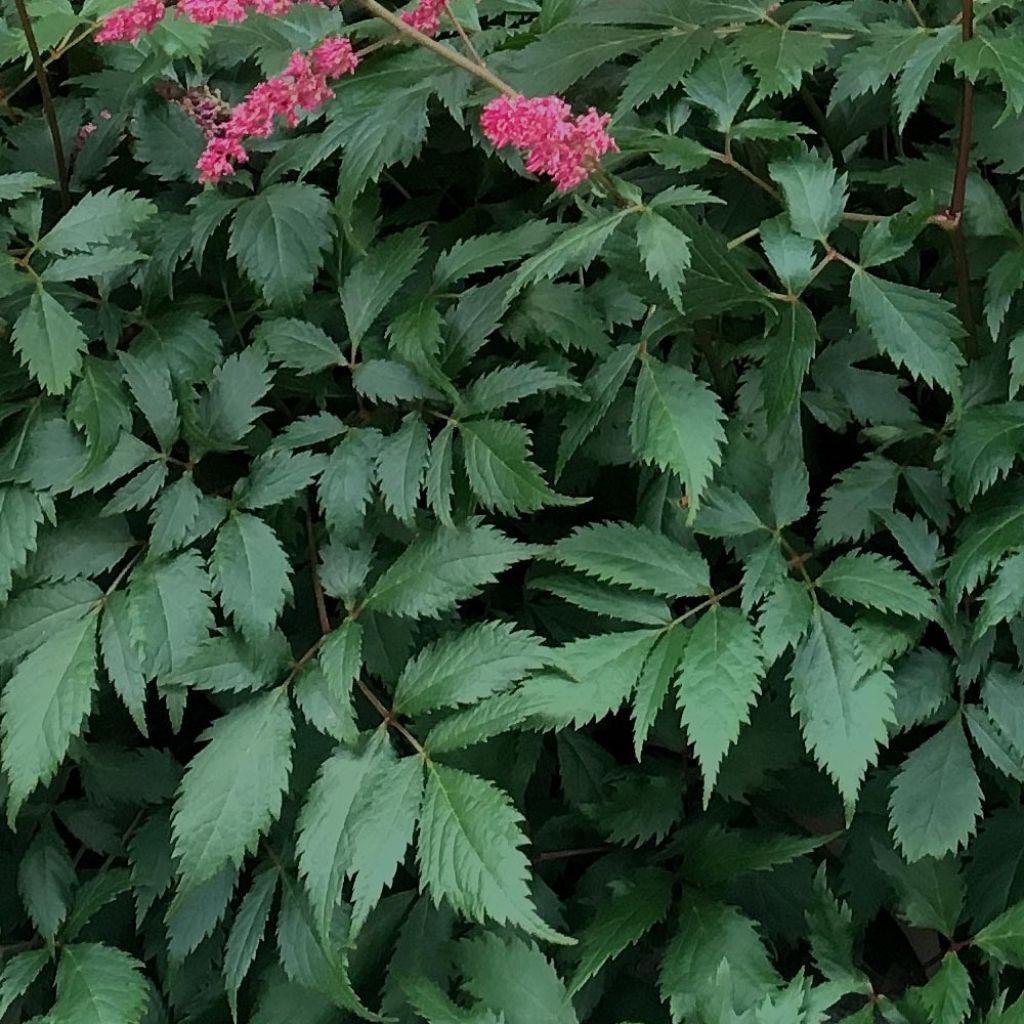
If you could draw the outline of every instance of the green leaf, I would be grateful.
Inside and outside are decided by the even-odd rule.
[[[1024,903],[1018,902],[988,924],[974,935],[973,944],[1001,963],[1016,967],[1024,967]]]
[[[773,426],[785,420],[798,405],[804,379],[814,356],[818,340],[817,324],[809,309],[801,302],[785,303],[778,325],[766,338],[762,368],[762,383],[764,390],[764,399],[769,425]]]
[[[804,152],[798,157],[773,163],[770,168],[771,175],[781,188],[791,226],[796,233],[809,240],[825,240],[841,221],[846,201],[847,176],[837,175],[832,162],[813,152]]]
[[[46,1019],[54,1024],[136,1024],[141,1018],[147,997],[148,987],[139,962],[124,952],[101,943],[66,944],[61,951],[56,974],[57,1000]]]
[[[418,848],[418,857],[423,883],[435,900],[447,900],[459,913],[474,921],[514,925],[549,942],[569,941],[547,925],[537,913],[529,892],[529,864],[520,847],[527,842],[519,827],[520,817],[507,795],[493,783],[461,770],[430,762],[421,812]]]
[[[652,48],[631,67],[619,103],[619,111],[635,109],[650,100],[660,97],[670,88],[680,82],[706,50],[713,45],[715,38],[707,28],[690,27],[690,31],[669,35]]]
[[[1002,86],[1006,96],[1007,108],[1017,114],[1024,113],[1024,48],[1017,39],[1005,37],[1002,33],[994,34],[986,27],[981,27],[971,40],[964,43],[957,51],[956,67],[959,73],[974,81],[984,72],[990,72]]]
[[[75,867],[62,841],[53,829],[43,828],[37,834],[20,860],[17,876],[17,889],[30,919],[36,930],[48,943],[52,943],[68,912],[72,891],[77,881]]]
[[[677,309],[682,309],[682,285],[686,270],[690,267],[691,255],[689,240],[683,232],[667,219],[648,209],[637,220],[636,235],[639,252],[651,279],[662,286]]]
[[[372,486],[375,476],[376,457],[382,438],[377,431],[365,429],[352,429],[341,439],[332,452],[318,483],[318,498],[328,526],[333,534],[343,539],[357,532],[361,526],[365,508],[370,499]]]
[[[192,472],[185,472],[176,482],[163,490],[154,504],[151,519],[150,549],[157,555],[167,554],[185,543],[190,536],[192,528],[199,514],[203,495],[194,482]]]
[[[261,291],[268,304],[295,304],[311,288],[334,236],[334,224],[329,201],[320,189],[302,182],[274,183],[258,194],[242,202],[236,209],[231,226],[229,251],[238,261],[245,274]]]
[[[142,359],[129,352],[120,352],[119,358],[125,373],[125,379],[136,405],[149,424],[163,451],[169,451],[179,435],[179,412],[178,403],[173,391],[170,370],[162,361],[156,358]]]
[[[293,724],[287,697],[279,689],[250,700],[217,719],[204,735],[206,746],[190,761],[175,801],[173,817],[174,848],[183,890],[194,888],[216,875],[229,862],[237,867],[277,817],[290,774]]]
[[[711,390],[688,370],[647,358],[643,364],[635,394],[630,429],[634,450],[643,461],[676,473],[682,480],[691,511],[697,507],[702,493],[721,457],[721,446],[725,437],[721,422],[724,417],[717,398]]]
[[[461,281],[470,276],[502,265],[528,255],[544,244],[550,241],[560,229],[559,225],[535,220],[531,220],[506,232],[497,232],[461,239],[440,255],[434,269],[434,284],[440,288]]]
[[[257,875],[237,910],[225,946],[223,969],[224,981],[233,1020],[238,1020],[237,998],[239,990],[254,960],[265,933],[279,879],[277,869],[268,869]]]
[[[964,332],[950,304],[936,294],[902,284],[888,281],[858,269],[851,276],[850,301],[858,321],[870,334],[881,352],[890,357],[897,366],[904,367],[915,377],[930,385],[936,384],[948,392],[955,392],[959,385],[959,371],[964,361],[956,342]]]
[[[1024,486],[1016,479],[995,487],[973,505],[971,511],[958,531],[958,544],[950,560],[946,577],[947,590],[953,599],[957,599],[965,592],[971,589],[1009,552],[1024,546]]]
[[[934,600],[914,578],[893,560],[873,553],[851,552],[839,557],[817,578],[816,585],[835,598],[883,611],[931,619],[935,613]]]
[[[279,318],[262,322],[254,333],[254,341],[266,349],[271,359],[304,375],[314,373],[345,364],[345,358],[339,346],[319,327],[306,321],[292,318]]]
[[[826,611],[815,608],[809,634],[797,646],[790,672],[792,707],[799,719],[807,747],[817,762],[835,782],[842,796],[848,819],[852,813],[866,769],[876,760],[879,748],[887,739],[887,726],[893,722],[894,687],[888,674],[870,666],[852,629]]]
[[[928,1010],[929,1020],[935,1024],[962,1024],[969,1011],[971,1004],[971,980],[968,971],[955,952],[949,952],[943,959],[937,971],[919,991],[919,998]]]
[[[687,75],[683,82],[688,99],[714,112],[716,128],[723,133],[728,131],[752,89],[752,82],[742,70],[730,47],[715,46],[700,62],[694,70]]]
[[[5,601],[12,587],[14,574],[25,568],[29,553],[35,550],[38,527],[43,518],[43,509],[38,495],[27,488],[0,486],[0,601]]]
[[[486,622],[475,624],[461,631],[449,633],[423,648],[415,657],[407,662],[395,687],[394,706],[405,714],[416,715],[442,707],[451,707],[475,702],[490,695],[507,689],[533,671],[551,662],[552,654],[533,633],[515,629],[507,623]]]
[[[505,366],[501,366],[474,380],[465,391],[456,409],[457,416],[477,415],[497,410],[531,395],[558,389],[575,390],[576,386],[570,379],[557,372],[532,363],[513,363]]]
[[[359,363],[353,371],[353,385],[360,394],[372,401],[389,404],[436,396],[430,387],[426,385],[416,372],[403,364],[393,360],[381,359],[371,359]]]
[[[742,1011],[761,1001],[778,980],[753,922],[734,907],[712,901],[692,890],[684,896],[675,934],[667,949],[661,966],[658,984],[662,999],[669,1002],[673,1023],[691,1020],[698,1004],[715,990],[718,965],[724,960],[729,964],[731,978],[730,987],[733,1003]]]
[[[345,878],[353,878],[354,914],[352,928],[357,931],[379,899],[383,888],[390,884],[413,836],[423,790],[423,767],[418,757],[396,758],[385,737],[378,733],[360,752],[340,747],[323,763],[306,799],[299,818],[297,850],[300,872],[308,894],[317,926],[326,937]]]
[[[73,392],[68,407],[68,418],[84,432],[88,440],[89,458],[87,470],[95,469],[107,459],[115,449],[122,432],[130,429],[132,424],[131,411],[121,384],[121,376],[115,363],[88,356],[83,363],[82,375]]]
[[[639,940],[668,914],[672,893],[672,876],[660,868],[646,868],[633,873],[630,877],[612,882],[606,898],[599,904],[593,917],[581,930],[578,949],[579,960],[568,986],[570,996],[574,994],[608,962]]]
[[[73,739],[81,732],[92,703],[93,693],[97,685],[96,654],[97,609],[50,632],[43,643],[20,662],[0,698],[0,709],[3,713],[0,735],[3,767],[8,781],[7,818],[12,827],[19,810],[36,786],[53,778]]]
[[[60,394],[67,390],[73,378],[79,374],[82,366],[82,355],[86,348],[88,340],[79,321],[55,298],[39,284],[33,292],[28,304],[15,321],[12,333],[14,347],[25,366],[43,389],[52,394]]]
[[[456,956],[468,992],[490,1011],[498,1013],[507,1024],[577,1024],[577,1017],[564,984],[552,964],[537,947],[514,936],[504,938],[490,933],[464,940],[458,944]]]
[[[50,955],[47,949],[35,949],[17,953],[7,958],[3,970],[0,974],[0,1018],[8,1013],[10,1008],[29,988],[49,962]]]
[[[419,228],[393,235],[371,247],[364,258],[350,271],[340,289],[340,297],[352,345],[358,347],[369,329],[415,268],[425,249]]]
[[[413,520],[427,464],[427,457],[430,440],[427,428],[419,414],[411,413],[403,419],[401,427],[394,433],[384,438],[377,455],[377,472],[382,496],[387,507],[399,520],[409,523]]]
[[[209,450],[230,450],[249,433],[254,421],[268,409],[257,404],[270,388],[273,376],[267,365],[265,355],[254,345],[227,358],[216,371],[208,391],[199,402],[196,412],[201,446]]]
[[[708,804],[722,760],[739,735],[741,727],[749,720],[750,710],[760,692],[762,671],[760,650],[756,634],[743,612],[716,604],[702,616],[692,631],[681,661],[677,683],[682,720],[701,766],[704,782],[704,805]]]
[[[492,527],[471,520],[464,525],[451,529],[439,529],[409,545],[377,580],[365,602],[366,608],[406,617],[434,617],[478,593],[481,587],[491,582],[505,569],[528,556],[530,549],[513,541]]]
[[[56,254],[72,251],[87,251],[131,233],[143,221],[156,212],[154,205],[130,192],[106,188],[99,191],[87,194],[63,216],[51,230],[41,238],[36,248],[40,252]]]
[[[821,36],[774,25],[760,24],[745,26],[737,36],[735,45],[744,62],[753,69],[760,85],[754,102],[767,96],[788,96],[800,87],[804,76],[826,60],[830,47],[830,42]]]
[[[953,490],[961,504],[966,506],[977,495],[1008,474],[1016,459],[1024,450],[1024,402],[1009,402],[996,405],[976,405],[965,411],[946,447],[946,469],[952,480]]]
[[[529,285],[553,278],[568,270],[586,267],[598,256],[619,224],[634,211],[627,209],[596,216],[562,232],[551,245],[525,261],[514,275],[508,289],[509,296],[516,295]]]
[[[900,469],[893,463],[877,455],[870,455],[859,463],[840,473],[825,494],[818,526],[818,542],[833,543],[842,540],[857,540],[877,529],[877,516],[893,509]]]
[[[235,496],[239,507],[249,510],[254,510],[272,507],[293,497],[307,487],[322,470],[327,462],[320,454],[269,449],[251,463],[249,476],[235,487]]]
[[[759,623],[759,628],[765,664],[771,666],[790,646],[795,647],[811,625],[813,605],[807,590],[793,579],[781,579],[762,605]]]
[[[539,467],[530,460],[530,434],[520,423],[484,419],[464,421],[459,426],[462,439],[466,472],[471,488],[485,508],[508,514],[533,511],[545,505],[569,504],[574,501],[553,492],[544,480]]]
[[[997,340],[1003,323],[1013,298],[1024,286],[1024,249],[1014,248],[1005,253],[991,266],[985,284],[984,302],[986,322],[993,340]]]
[[[211,576],[222,606],[242,632],[251,639],[267,635],[279,616],[291,591],[289,579],[290,565],[286,554],[273,529],[257,517],[244,512],[230,517],[219,530],[210,560]]]
[[[699,553],[645,527],[624,523],[609,522],[581,527],[555,545],[555,557],[560,563],[609,583],[619,584],[669,597],[693,597],[707,595],[711,589],[707,564]]]
[[[634,736],[634,752],[639,762],[643,747],[665,700],[671,682],[676,676],[689,636],[684,627],[677,624],[660,637],[648,656],[637,682],[633,704]]]
[[[973,833],[981,810],[982,792],[959,714],[938,732],[907,756],[893,784],[889,808],[893,832],[905,858],[911,862],[926,857],[939,857],[964,845]]]

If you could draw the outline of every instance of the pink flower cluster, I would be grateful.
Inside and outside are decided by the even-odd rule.
[[[296,110],[313,111],[335,95],[327,82],[355,71],[360,60],[347,38],[327,38],[306,54],[295,52],[284,72],[258,85],[232,111],[208,143],[197,164],[200,182],[215,182],[235,172],[235,164],[247,162],[248,156],[242,142],[249,138],[266,138],[272,134],[276,117],[281,116],[288,127],[294,128],[300,119]]]
[[[583,115],[573,116],[569,104],[556,95],[534,98],[500,96],[486,105],[481,116],[481,126],[485,135],[498,149],[511,144],[524,152],[526,171],[549,176],[561,192],[571,189],[586,179],[599,158],[605,153],[619,149],[606,130],[611,115],[600,114],[592,107]]]
[[[446,0],[420,0],[414,10],[401,15],[402,21],[421,32],[432,37],[438,32],[441,18],[446,6]]]
[[[250,11],[274,17],[284,15],[293,7],[296,0],[178,0],[174,14],[200,24],[233,23],[243,21]],[[138,37],[151,31],[162,18],[165,9],[163,0],[136,0],[131,5],[114,10],[104,21],[95,37],[98,42],[135,42]],[[337,0],[299,0],[299,2],[331,5]]]
[[[163,17],[165,8],[163,0],[136,0],[133,4],[115,10],[106,18],[94,38],[99,43],[115,42],[134,42],[140,35],[151,32]]]

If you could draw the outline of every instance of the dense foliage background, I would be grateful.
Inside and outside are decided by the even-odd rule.
[[[14,0],[3,5],[0,308],[0,801],[0,1021],[57,1024],[315,1024],[380,1018],[434,1024],[869,1024],[1020,1024],[1024,1019],[1024,477],[1016,463],[1024,444],[1024,248],[1018,181],[1024,165],[1024,18],[1017,0],[843,0],[451,0],[434,45],[371,1],[297,5],[208,25],[169,13],[133,42],[96,43],[107,0]],[[607,111],[616,147],[571,191],[526,173],[515,146],[494,150],[479,115],[500,89]],[[361,61],[288,126],[246,140],[247,159],[217,184],[198,184],[196,160],[250,89],[339,32]]]

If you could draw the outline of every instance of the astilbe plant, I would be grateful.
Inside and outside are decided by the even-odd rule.
[[[1024,1020],[1024,475],[1024,255],[1019,180],[1024,167],[1024,13],[1013,3],[934,0],[427,0],[396,10],[375,1],[181,0],[177,4],[18,0],[3,14],[0,326],[0,1021],[60,1024],[332,1024],[360,1019],[452,1024],[1019,1024]]]

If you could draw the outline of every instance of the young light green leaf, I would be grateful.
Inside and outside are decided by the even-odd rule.
[[[527,842],[519,827],[520,817],[506,794],[491,782],[455,768],[430,762],[421,812],[418,848],[418,858],[424,885],[436,900],[445,899],[462,915],[481,923],[488,921],[516,926],[549,942],[571,942],[547,925],[537,913],[529,892],[529,864],[520,847]]]
[[[205,734],[206,746],[190,761],[175,801],[173,816],[174,848],[183,890],[194,888],[213,877],[229,862],[237,867],[278,815],[290,773],[293,723],[287,696],[279,689],[251,699],[218,719]]]
[[[738,737],[760,690],[762,671],[760,650],[756,633],[742,612],[716,604],[704,614],[692,630],[681,660],[677,683],[683,723],[701,766],[704,779],[704,805],[708,804],[722,759]]]

